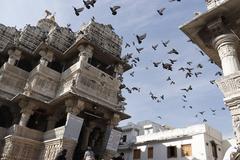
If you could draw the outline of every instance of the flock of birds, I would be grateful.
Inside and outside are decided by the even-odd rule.
[[[198,78],[202,76],[203,72],[202,70],[204,67],[202,63],[195,64],[191,61],[187,61],[185,65],[181,67],[176,69],[175,65],[179,60],[175,57],[181,53],[178,50],[178,49],[170,47],[171,40],[162,40],[160,44],[153,44],[151,47],[153,52],[159,50],[160,45],[168,50],[167,55],[174,57],[163,61],[162,60],[158,61],[153,61],[151,66],[144,67],[148,71],[151,67],[156,68],[161,68],[166,71],[172,72],[173,71],[181,72],[186,79],[190,79],[194,77]],[[135,51],[137,53],[128,53],[121,58],[132,65],[132,69],[129,74],[131,77],[135,77],[135,69],[138,65],[141,60],[141,54],[144,50],[144,47],[141,47],[145,40],[148,35],[146,32],[141,34],[136,34],[135,39],[131,43],[127,42],[125,44],[125,49],[129,48]],[[191,109],[195,108],[191,105],[188,105],[189,100],[187,95],[192,92],[195,88],[190,84],[184,88],[181,88],[180,90],[182,94],[180,96],[181,101],[183,102],[182,109]],[[217,109],[210,108],[207,110],[198,111],[193,117],[200,118],[203,123],[209,121],[203,116],[207,113],[211,113],[214,117],[219,110],[225,110],[225,106],[221,108]],[[83,7],[77,8],[78,7],[73,7],[75,15],[79,16],[81,12],[83,12],[85,8],[88,9],[95,7],[96,0],[83,0]],[[149,95],[150,99],[157,103],[160,103],[166,100],[167,98],[165,94],[159,95],[155,94],[151,91],[149,91]],[[125,84],[121,84],[120,89],[125,89],[127,93],[131,94],[135,92],[141,92],[141,87],[134,86],[130,87]],[[118,12],[121,8],[121,6],[110,6],[109,9],[110,13],[114,16],[118,14]],[[171,76],[167,76],[166,79],[170,86],[175,86],[176,82]],[[166,9],[164,6],[156,11],[159,16],[163,16]],[[214,76],[222,76],[222,71],[217,71]],[[205,53],[201,50],[197,49],[201,56],[205,56]],[[215,86],[215,80],[210,80],[209,83]],[[167,0],[170,2],[181,2],[181,0]],[[214,63],[212,59],[208,59],[210,63]],[[157,118],[162,119],[162,116],[158,115]],[[191,43],[191,40],[186,41]]]

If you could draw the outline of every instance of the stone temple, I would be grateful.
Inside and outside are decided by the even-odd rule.
[[[105,25],[92,21],[82,26],[79,32],[73,32],[69,27],[62,27],[57,24],[53,15],[48,12],[47,16],[39,21],[36,26],[27,25],[21,30],[0,24],[0,138],[0,160],[53,160],[59,151],[63,149],[67,149],[67,159],[81,159],[87,147],[91,146],[98,157],[108,159],[112,154],[116,153],[121,134],[116,128],[119,121],[129,118],[130,116],[124,113],[124,97],[122,97],[120,88],[123,72],[131,68],[127,63],[127,59],[121,58],[121,50],[122,40],[114,31],[111,25]]]

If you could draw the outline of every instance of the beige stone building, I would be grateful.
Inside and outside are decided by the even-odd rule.
[[[115,152],[120,138],[118,131],[114,130],[119,121],[130,117],[124,113],[124,99],[121,95],[120,84],[121,86],[122,73],[130,68],[126,61],[121,58],[121,50],[122,40],[114,31],[111,25],[105,25],[97,23],[93,21],[82,26],[79,32],[75,33],[68,27],[62,27],[57,24],[53,15],[48,12],[47,16],[39,21],[36,26],[27,25],[21,30],[0,24],[0,138],[0,160],[53,160],[57,153],[63,149],[67,149],[67,160],[80,159],[88,145],[92,147],[97,156],[106,158]]]
[[[181,30],[197,45],[220,67],[222,68],[224,76],[217,80],[216,82],[218,86],[224,95],[224,102],[231,112],[234,131],[236,138],[238,146],[240,146],[240,82],[240,70],[239,55],[240,53],[239,46],[240,26],[239,28],[240,20],[240,0],[206,0],[208,11],[205,13],[198,15],[191,21],[181,26]]]

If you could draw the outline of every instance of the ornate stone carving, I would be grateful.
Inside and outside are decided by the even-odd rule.
[[[240,90],[240,72],[238,71],[239,72],[235,72],[235,73],[228,76],[223,77],[218,80],[216,80],[216,82],[219,88],[223,93],[225,97],[228,97],[238,93]]]
[[[30,117],[34,112],[34,111],[32,110],[37,109],[36,103],[32,102],[33,101],[22,100],[19,103],[20,108],[21,106],[21,118],[19,124],[21,126],[26,126]]]
[[[54,56],[53,52],[47,52],[43,50],[42,49],[39,53],[40,56],[41,54],[40,64],[45,65],[43,66],[47,66],[48,62],[52,62],[53,58],[53,54]]]
[[[8,50],[9,57],[8,62],[9,64],[14,65],[16,64],[14,63],[18,60],[20,60],[21,56],[21,51],[17,50],[10,50],[12,49]]]
[[[213,40],[213,44],[214,46],[218,51],[220,57],[223,70],[223,72],[225,76],[236,72],[240,70],[240,65],[239,60],[237,56],[237,50],[239,42],[238,38],[233,33],[229,33],[227,34],[223,34],[219,36],[218,36]]]
[[[87,60],[93,56],[93,52],[94,48],[90,45],[86,45],[86,46],[81,44],[81,45],[78,46],[79,54],[79,61],[82,61],[87,62]]]
[[[234,131],[235,137],[236,135],[237,144],[240,145],[240,116],[238,115],[237,115],[233,117],[233,121]]]
[[[205,1],[207,5],[208,10],[209,10],[221,4],[225,1],[227,0],[205,0]]]
[[[65,99],[66,112],[69,113],[73,114],[74,115],[78,115],[85,107],[86,103],[84,101],[75,99],[67,99],[66,101]]]

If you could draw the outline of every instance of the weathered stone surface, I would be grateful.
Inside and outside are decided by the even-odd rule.
[[[111,25],[105,25],[94,22],[85,25],[78,34],[74,33],[69,27],[60,27],[55,21],[55,16],[46,10],[47,16],[39,21],[37,26],[28,25],[22,30],[17,30],[13,28],[0,25],[0,52],[4,57],[1,62],[0,75],[0,102],[4,107],[5,111],[9,114],[2,123],[9,122],[8,128],[0,129],[0,159],[5,160],[53,160],[61,149],[67,149],[67,159],[71,160],[77,145],[76,154],[80,157],[89,145],[94,148],[98,156],[102,157],[104,153],[110,135],[110,131],[117,125],[120,120],[130,117],[123,112],[124,98],[119,99],[121,81],[119,80],[119,76],[129,68],[127,63],[120,58],[121,52],[122,39],[115,33]]]

